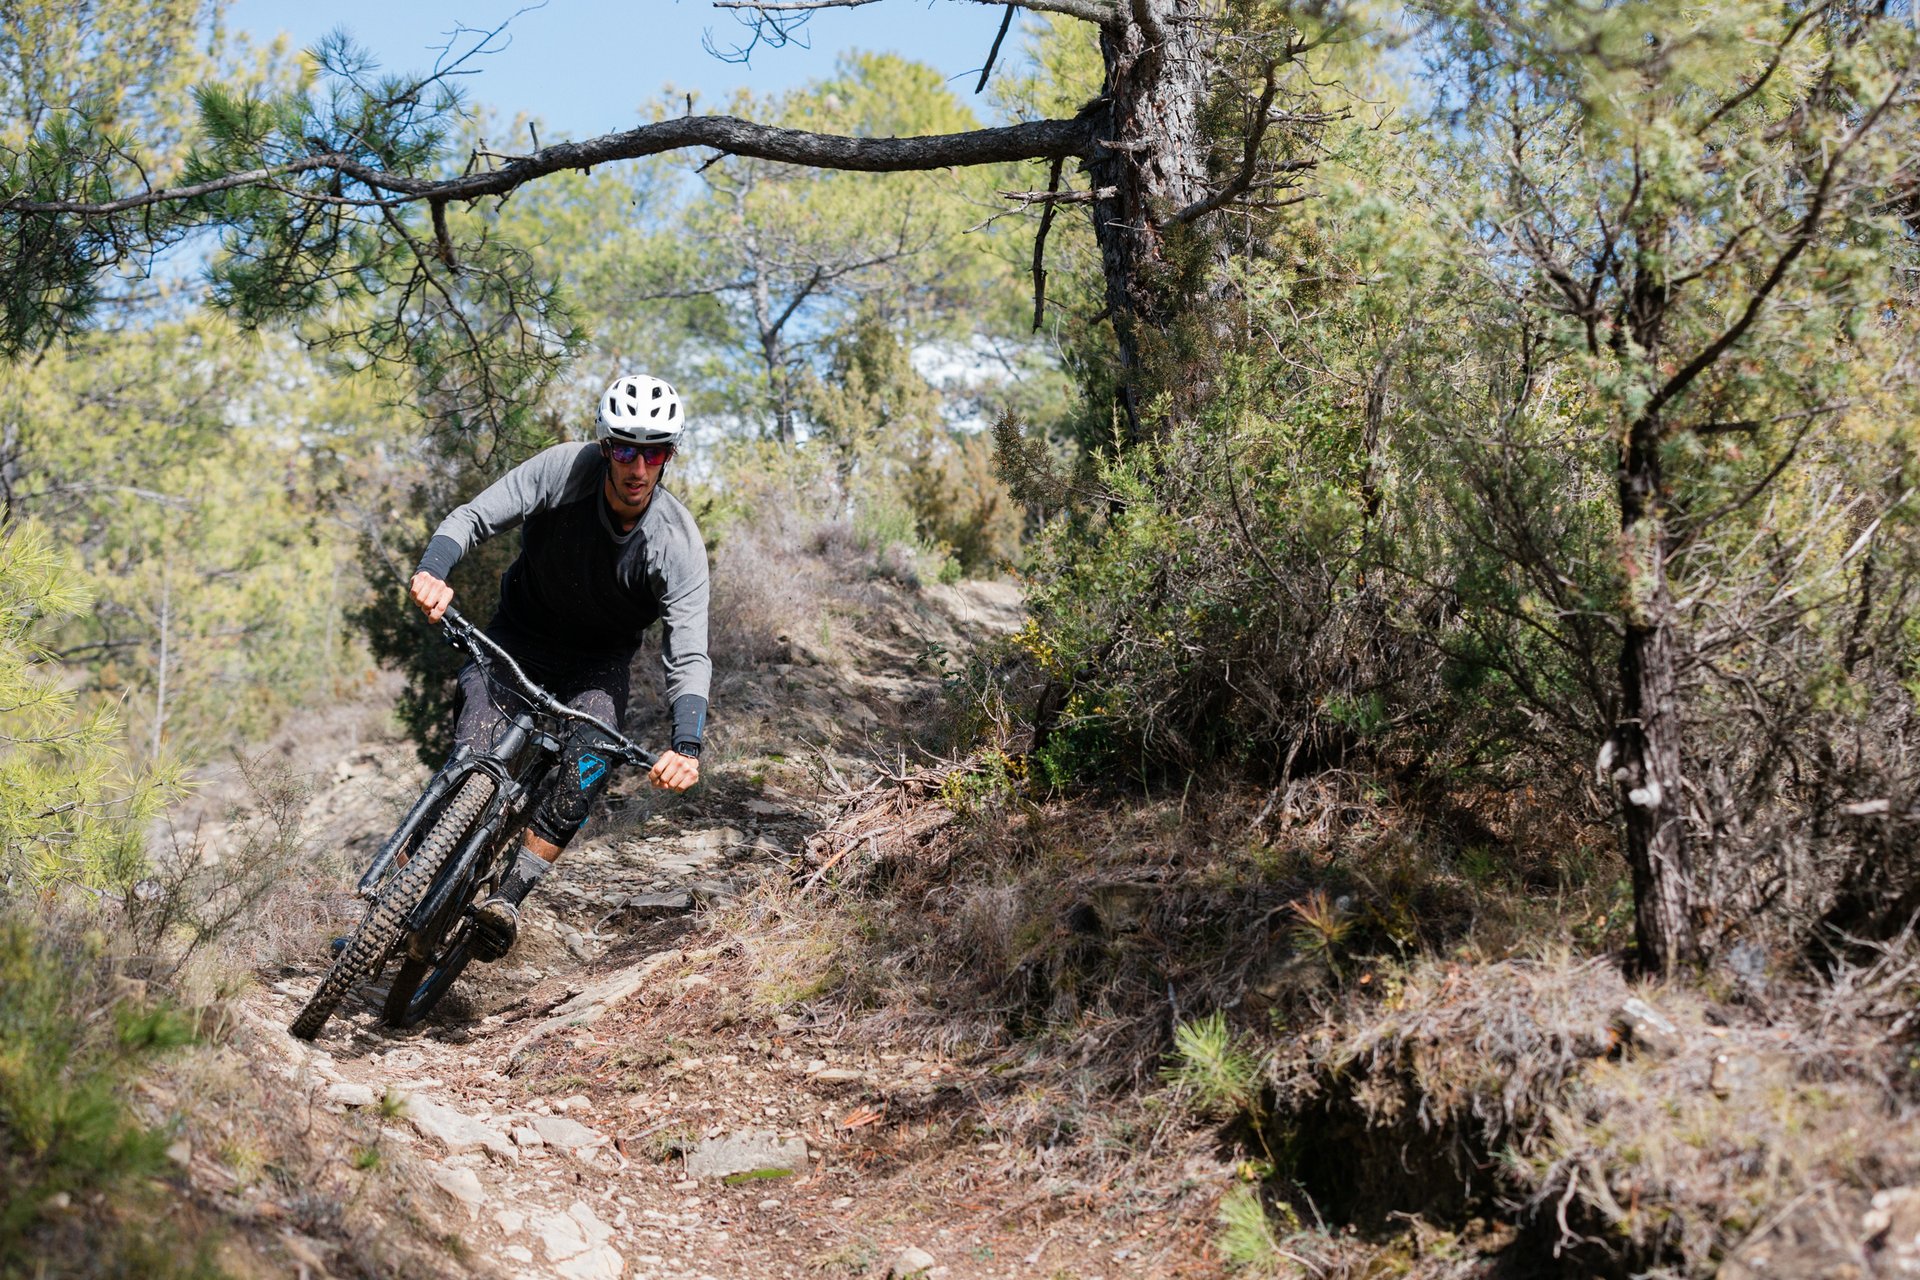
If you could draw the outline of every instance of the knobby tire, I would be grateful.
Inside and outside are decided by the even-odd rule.
[[[361,922],[290,1028],[295,1037],[312,1040],[350,990],[374,975],[403,938],[408,915],[422,901],[445,859],[461,844],[492,798],[495,780],[485,772],[469,773],[417,844],[405,866],[389,878],[369,906]]]

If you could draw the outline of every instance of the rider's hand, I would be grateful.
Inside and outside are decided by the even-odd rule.
[[[686,756],[669,750],[659,756],[650,772],[649,777],[655,787],[680,792],[687,790],[699,781],[699,761],[697,757]]]
[[[419,571],[413,577],[410,584],[410,595],[412,600],[426,615],[429,621],[437,623],[441,620],[454,597],[453,589],[443,581],[424,571]]]

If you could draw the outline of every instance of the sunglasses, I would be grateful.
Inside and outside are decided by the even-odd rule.
[[[643,460],[648,467],[661,466],[673,453],[673,446],[665,444],[649,445],[639,445],[619,443],[609,443],[605,446],[608,458],[622,465],[631,465],[636,459]]]

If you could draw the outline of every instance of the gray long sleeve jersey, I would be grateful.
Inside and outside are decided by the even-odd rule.
[[[607,466],[596,444],[555,445],[517,467],[445,518],[431,539],[418,568],[442,579],[477,542],[521,526],[522,550],[502,578],[500,607],[493,624],[519,653],[541,666],[565,666],[572,660],[624,652],[630,659],[648,626],[664,618],[662,653],[673,720],[672,746],[699,749],[712,682],[708,640],[709,576],[704,542],[690,511],[667,490],[657,487],[634,529],[621,533],[603,493]]]

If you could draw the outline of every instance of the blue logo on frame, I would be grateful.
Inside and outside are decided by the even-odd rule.
[[[585,754],[578,760],[578,789],[587,790],[605,774],[607,767],[606,762],[593,754]]]

